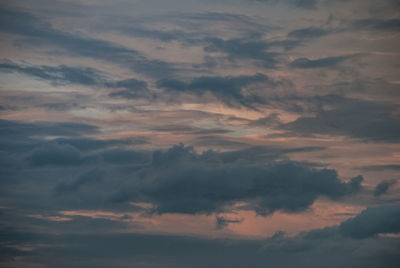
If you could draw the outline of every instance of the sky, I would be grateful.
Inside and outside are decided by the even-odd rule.
[[[106,0],[2,0],[0,7],[0,267],[200,267],[353,267],[398,267],[400,254],[400,2],[395,0]]]

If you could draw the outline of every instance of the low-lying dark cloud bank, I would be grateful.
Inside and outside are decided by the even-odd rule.
[[[368,208],[356,216],[336,226],[304,232],[294,237],[287,237],[284,232],[278,232],[267,240],[206,239],[182,236],[116,233],[74,234],[64,234],[34,233],[12,228],[2,228],[0,232],[3,247],[0,253],[1,259],[10,261],[14,259],[17,263],[38,264],[61,267],[77,266],[82,267],[107,267],[111,266],[126,267],[238,267],[307,267],[367,267],[396,267],[400,259],[399,251],[400,243],[398,238],[388,236],[384,234],[394,234],[400,232],[400,208],[395,206],[382,206]],[[27,244],[32,249],[26,250]]]

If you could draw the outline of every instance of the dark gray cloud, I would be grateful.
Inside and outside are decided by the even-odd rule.
[[[175,30],[165,30],[149,29],[143,26],[136,26],[138,25],[132,26],[133,25],[123,26],[119,25],[115,26],[115,30],[117,30],[125,34],[140,37],[155,39],[165,42],[168,42],[178,40],[183,43],[188,44],[197,44],[201,43],[201,39],[199,39],[197,35],[190,32],[181,31]]]
[[[363,211],[357,216],[346,221],[340,224],[339,229],[344,235],[359,239],[371,237],[380,234],[396,233],[400,233],[400,206],[380,206],[378,207],[370,207]]]
[[[0,149],[13,157],[4,155],[5,161],[1,171],[8,177],[2,183],[9,183],[14,180],[27,187],[35,177],[38,187],[44,186],[48,192],[43,189],[39,192],[54,200],[49,205],[76,209],[78,204],[80,208],[94,206],[100,195],[103,200],[112,200],[107,205],[115,208],[124,207],[127,201],[149,202],[156,206],[156,213],[174,212],[194,214],[199,213],[209,213],[221,211],[238,201],[250,202],[249,208],[265,215],[280,210],[291,212],[299,212],[309,207],[318,196],[326,196],[336,200],[360,190],[362,178],[357,177],[346,183],[341,182],[334,170],[315,170],[306,165],[289,161],[285,154],[321,150],[322,147],[279,148],[255,147],[237,151],[226,152],[206,151],[201,154],[196,153],[192,147],[175,146],[166,151],[138,151],[125,148],[131,141],[99,140],[84,138],[84,134],[96,133],[97,129],[86,125],[71,125],[67,123],[20,123],[12,121],[2,121],[11,131],[2,131],[1,142],[7,145]],[[20,136],[26,142],[12,141],[12,133],[22,130]],[[98,176],[91,171],[100,165],[106,175]],[[47,140],[48,135],[72,137]],[[78,127],[77,131],[83,138],[74,137],[73,127]],[[40,193],[32,189],[30,195],[34,196]],[[8,192],[7,203],[13,201]],[[63,193],[61,197],[50,193]],[[287,160],[277,164],[276,160]],[[79,133],[80,127],[85,131]]]
[[[263,103],[264,101],[261,97],[253,93],[244,92],[244,88],[261,83],[270,87],[276,87],[278,83],[274,81],[265,75],[261,74],[256,74],[252,76],[221,77],[206,77],[206,76],[193,79],[192,81],[188,83],[174,79],[168,79],[160,80],[156,83],[158,87],[170,92],[181,93],[187,93],[201,96],[206,93],[210,93],[226,104],[231,105],[240,104],[248,107],[252,107],[255,105]]]
[[[302,28],[294,30],[288,33],[288,37],[290,38],[303,39],[312,39],[321,37],[331,33],[331,30],[329,30],[317,27],[308,27],[306,28]]]
[[[98,133],[98,128],[94,126],[90,125],[75,123],[62,123],[38,122],[30,123],[4,120],[0,120],[0,151],[8,154],[8,158],[15,155],[14,164],[21,164],[27,161],[34,167],[55,166],[62,166],[66,167],[87,164],[93,160],[94,154],[90,155],[93,151],[104,150],[111,147],[125,146],[130,144],[134,144],[141,141],[129,140],[99,140],[91,138],[85,138],[86,135]],[[49,136],[53,140],[47,140]]]
[[[265,126],[274,127],[278,126],[281,122],[280,121],[279,115],[276,113],[274,113],[267,116],[253,121],[248,124],[251,126]]]
[[[250,17],[227,13],[219,13],[203,12],[205,13],[187,14],[181,14],[173,19],[169,17],[163,17],[165,23],[173,23],[180,27],[188,28],[184,31],[180,30],[150,29],[143,23],[135,26],[129,25],[116,25],[111,28],[125,34],[154,39],[164,42],[176,41],[180,42],[183,46],[203,46],[204,51],[210,53],[219,52],[223,53],[230,62],[240,62],[244,60],[251,60],[255,62],[258,67],[270,69],[278,67],[282,54],[274,50],[279,49],[289,50],[298,46],[311,39],[312,34],[316,37],[318,35],[327,34],[331,31],[311,27],[291,32],[287,37],[280,40],[268,40],[263,36],[274,27],[259,24]],[[209,30],[209,24],[212,22],[228,24],[232,31],[237,32],[237,37],[231,38],[220,38],[221,34],[216,28],[216,34]],[[218,64],[218,60],[211,63],[210,56],[206,56],[204,64],[213,69]]]
[[[148,162],[150,159],[149,155],[145,153],[131,150],[115,149],[111,150],[108,150],[103,152],[101,155],[104,160],[105,161],[112,164],[131,164],[129,165],[138,164],[143,164],[144,162]]]
[[[36,148],[28,158],[30,163],[35,166],[58,165],[62,166],[77,165],[83,164],[84,160],[79,151],[72,146],[68,145],[49,144],[42,147]]]
[[[152,170],[147,180],[141,181],[139,185],[134,184],[129,188],[124,188],[111,199],[115,202],[132,201],[153,203],[156,207],[155,212],[160,213],[166,213],[170,212],[191,214],[216,212],[238,201],[243,201],[251,203],[251,207],[260,214],[267,215],[277,210],[289,212],[300,212],[311,206],[318,196],[325,196],[335,200],[339,199],[344,196],[353,194],[359,191],[361,187],[362,177],[358,176],[347,182],[341,182],[334,170],[317,170],[298,165],[290,161],[265,165],[258,165],[235,162],[231,164],[212,164],[224,161],[216,153],[208,152],[198,155],[190,147],[176,146],[165,152],[160,151],[154,152]]]
[[[399,238],[381,237],[377,236],[375,231],[361,237],[350,235],[342,229],[344,225],[350,224],[362,229],[365,224],[369,226],[374,225],[374,230],[384,231],[389,229],[380,227],[387,226],[388,218],[371,218],[374,223],[370,225],[369,220],[363,217],[368,214],[378,213],[382,215],[398,217],[398,207],[385,207],[369,208],[353,219],[346,221],[339,226],[330,227],[308,231],[293,237],[288,237],[281,231],[267,239],[262,240],[230,239],[211,239],[181,236],[102,232],[86,233],[71,233],[64,231],[56,235],[42,232],[35,232],[13,228],[1,228],[0,233],[3,244],[1,252],[3,263],[18,265],[20,259],[25,263],[32,263],[62,267],[133,267],[143,267],[143,262],[148,267],[246,267],[250,266],[255,267],[305,267],[309,268],[326,267],[333,268],[339,266],[348,268],[377,267],[382,266],[392,268],[397,267],[400,260],[400,255],[396,249],[400,246]],[[85,228],[91,226],[93,230],[99,230],[97,226],[116,226],[111,220],[95,221],[76,216],[73,221],[57,224],[65,226],[76,224]],[[25,250],[26,245],[30,246],[30,251]],[[362,219],[356,223],[354,219]]]
[[[316,8],[317,6],[318,1],[316,0],[254,0],[257,1],[262,2],[275,4],[278,3],[282,3],[296,7],[306,9],[310,9],[312,10]]]
[[[348,60],[360,55],[356,55],[352,54],[352,55],[339,56],[322,58],[314,60],[311,60],[307,58],[299,58],[295,60],[290,63],[290,67],[297,68],[315,68],[332,67],[336,66],[341,63]]]
[[[248,146],[249,145],[245,142],[227,136],[213,135],[203,135],[195,138],[194,144],[198,146],[207,146],[207,147],[211,146],[221,148],[219,147],[234,148],[244,148]]]
[[[120,89],[109,94],[110,97],[118,97],[128,99],[134,99],[145,98],[150,99],[155,97],[149,90],[145,81],[138,80],[133,78],[129,79],[112,81],[102,72],[93,68],[73,67],[62,65],[53,67],[44,65],[40,66],[29,66],[19,65],[5,59],[0,65],[0,71],[7,72],[13,72],[13,71],[32,76],[49,82],[54,86],[71,84],[75,84],[87,86],[97,86],[116,89]],[[56,103],[54,104],[46,104],[45,107],[52,109],[62,109],[69,106],[64,103]]]
[[[98,132],[98,127],[91,125],[79,123],[61,122],[54,123],[46,122],[41,122],[29,123],[16,121],[4,120],[0,120],[0,124],[1,134],[2,138],[7,138],[11,140],[18,138],[40,137],[51,136],[73,137],[82,136],[86,134],[93,134]]]
[[[74,192],[78,191],[81,186],[89,184],[96,182],[100,180],[104,177],[104,171],[103,171],[99,169],[95,169],[85,173],[78,177],[75,181],[68,183],[62,183],[56,186],[55,191],[56,194],[61,194]]]
[[[162,132],[183,133],[187,134],[200,135],[223,134],[227,134],[233,131],[231,131],[231,130],[219,128],[202,128],[194,127],[186,125],[161,125],[152,129],[153,131]]]
[[[136,142],[129,140],[102,140],[86,138],[60,138],[55,140],[57,143],[62,144],[66,144],[71,145],[81,151],[87,151],[103,149],[114,146],[123,145],[128,145]]]
[[[186,46],[203,46],[204,51],[210,53],[219,52],[224,53],[229,61],[238,62],[245,60],[251,60],[255,62],[257,66],[269,69],[278,68],[282,54],[276,50],[283,49],[288,50],[293,49],[313,39],[339,31],[332,29],[326,29],[319,27],[312,27],[302,28],[289,32],[286,38],[275,40],[265,39],[265,34],[270,31],[273,27],[256,23],[252,18],[235,14],[223,13],[206,13],[188,14],[181,14],[173,19],[169,17],[163,17],[164,23],[172,23],[180,27],[188,28],[184,31],[175,29],[171,30],[152,28],[145,27],[146,23],[140,23],[135,21],[136,26],[128,25],[115,25],[110,28],[124,34],[154,39],[164,42],[177,41]],[[212,21],[219,23],[224,22],[237,33],[237,37],[231,38],[222,38],[217,29],[215,34],[204,23],[209,23]],[[303,1],[291,1],[298,3],[300,7]],[[216,63],[215,61],[212,66],[208,65],[210,67],[215,67]],[[178,22],[173,20],[178,18]]]
[[[2,8],[0,10],[0,31],[6,33],[19,35],[25,37],[24,44],[34,43],[48,46],[52,45],[63,49],[72,55],[88,57],[96,59],[120,64],[131,68],[135,71],[149,75],[161,76],[162,77],[171,73],[173,69],[171,65],[165,62],[158,60],[149,59],[136,50],[127,48],[117,44],[102,40],[79,36],[75,35],[55,29],[48,23],[40,19],[25,11]]]
[[[351,25],[353,27],[357,29],[368,30],[391,31],[396,31],[400,30],[400,19],[396,18],[390,19],[386,19],[388,20],[382,19],[368,18],[366,19],[362,19],[354,21]]]
[[[150,92],[147,86],[146,82],[132,78],[130,79],[122,80],[113,82],[109,82],[106,86],[112,88],[123,88],[123,90],[121,90],[115,91],[109,94],[110,97],[116,97],[128,99],[135,99],[144,98],[151,99],[155,97],[155,95]]]
[[[393,180],[389,181],[382,181],[381,183],[377,184],[375,188],[374,193],[375,196],[379,196],[385,194],[389,189],[389,188],[395,184],[396,184],[396,180]]]
[[[400,120],[394,113],[400,108],[394,104],[381,102],[365,101],[356,99],[336,98],[336,102],[333,98],[327,98],[331,100],[330,104],[331,108],[329,109],[320,108],[315,111],[315,116],[304,116],[300,117],[294,121],[280,126],[282,129],[289,130],[292,135],[300,135],[311,136],[315,134],[321,134],[339,136],[341,135],[359,139],[380,142],[400,142]]]
[[[216,216],[216,228],[218,229],[222,229],[228,226],[229,224],[234,223],[240,223],[243,221],[240,219],[232,219],[221,216]]]
[[[0,70],[5,71],[15,71],[24,74],[32,76],[45,80],[49,81],[56,85],[61,84],[77,84],[89,86],[100,85],[106,81],[104,76],[97,70],[90,68],[71,67],[63,65],[58,66],[54,67],[50,66],[22,66],[14,63],[10,61],[3,61],[0,65]]]
[[[229,59],[233,60],[246,58],[255,60],[261,63],[261,66],[265,68],[275,68],[278,63],[277,57],[278,57],[280,53],[267,51],[273,44],[270,44],[264,41],[250,41],[246,38],[224,40],[219,38],[208,38],[204,40],[210,44],[204,47],[205,52],[223,52],[227,54]],[[278,45],[284,45],[283,43]]]
[[[395,164],[393,165],[377,165],[365,166],[361,168],[362,170],[369,171],[376,171],[393,170],[400,170],[400,165],[395,165]]]

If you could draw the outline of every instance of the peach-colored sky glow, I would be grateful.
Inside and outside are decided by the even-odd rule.
[[[95,210],[60,211],[58,216],[50,216],[30,215],[33,217],[53,221],[67,221],[73,219],[70,217],[81,216],[96,219],[105,219],[120,222],[124,222],[128,224],[126,229],[121,231],[126,232],[167,233],[185,235],[198,235],[213,238],[221,238],[225,237],[238,238],[264,239],[271,236],[276,232],[285,230],[288,235],[293,236],[301,232],[322,228],[338,224],[347,219],[352,217],[362,211],[365,207],[357,205],[336,204],[326,200],[319,200],[312,205],[306,212],[299,214],[277,212],[267,216],[261,216],[251,211],[237,210],[227,213],[222,213],[207,215],[188,215],[176,214],[150,215],[146,213],[101,211]],[[238,220],[241,222],[229,224],[226,228],[222,229],[217,228],[215,221],[216,216],[226,218],[232,220]],[[237,204],[232,207],[242,206],[245,204]],[[147,208],[152,204],[148,204],[144,206]]]

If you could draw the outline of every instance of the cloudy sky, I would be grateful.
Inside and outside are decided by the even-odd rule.
[[[0,5],[0,266],[5,267],[317,267],[395,267],[400,261],[400,4],[397,0],[60,0],[3,0]]]

